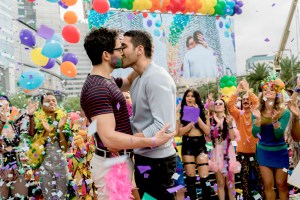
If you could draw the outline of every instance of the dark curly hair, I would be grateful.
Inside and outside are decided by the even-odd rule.
[[[125,31],[124,37],[126,36],[131,38],[131,42],[135,48],[140,45],[142,45],[144,48],[145,56],[148,58],[152,58],[153,50],[152,51],[153,46],[153,42],[151,34],[148,33],[148,32],[140,30],[131,30],[126,32]]]
[[[182,99],[181,106],[180,114],[181,116],[180,118],[181,124],[185,126],[190,123],[190,122],[183,120],[182,121],[183,113],[183,107],[187,105],[186,101],[186,97],[189,92],[192,92],[195,99],[195,103],[197,104],[200,109],[200,113],[199,116],[204,123],[206,123],[205,111],[203,103],[202,103],[200,95],[196,90],[192,89],[188,89],[184,94]],[[195,123],[195,128],[199,129],[200,130],[198,123]]]
[[[118,31],[116,30],[102,27],[97,29],[93,29],[89,32],[85,38],[84,43],[84,47],[88,56],[90,59],[92,63],[92,65],[97,65],[102,63],[102,55],[104,51],[106,51],[110,53],[113,53],[113,48],[115,48],[117,37],[118,39]]]

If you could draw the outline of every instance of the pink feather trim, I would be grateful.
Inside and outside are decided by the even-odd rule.
[[[105,179],[106,185],[104,189],[104,191],[108,193],[110,198],[108,199],[111,200],[129,200],[133,198],[131,191],[133,188],[131,181],[131,174],[127,166],[126,162],[123,163],[114,165],[111,168],[107,174]]]

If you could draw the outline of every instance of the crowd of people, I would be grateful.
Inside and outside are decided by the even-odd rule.
[[[246,80],[239,81],[235,94],[231,95],[228,102],[221,98],[213,99],[211,94],[203,98],[195,89],[189,88],[185,91],[181,103],[176,106],[176,86],[171,76],[164,69],[153,62],[152,57],[154,48],[151,35],[143,31],[133,30],[125,32],[121,41],[118,36],[118,31],[106,28],[93,29],[85,38],[84,46],[93,67],[83,86],[80,101],[82,110],[77,113],[67,113],[59,107],[55,96],[51,93],[41,95],[39,101],[29,98],[27,112],[11,118],[12,106],[8,97],[4,95],[0,96],[0,142],[1,146],[0,199],[28,199],[40,188],[44,199],[96,199],[100,200],[135,199],[182,200],[188,197],[192,200],[201,199],[212,199],[214,194],[221,200],[236,198],[235,175],[240,174],[243,199],[276,199],[275,186],[278,192],[278,198],[282,200],[289,199],[287,179],[287,171],[291,164],[294,168],[300,160],[299,142],[300,138],[299,105],[300,79],[295,83],[296,87],[287,102],[282,95],[284,85],[281,80],[275,77],[270,77],[262,82],[260,94],[254,94]],[[113,70],[121,67],[135,69],[125,78],[110,77]],[[215,174],[217,183],[213,193],[208,178],[210,170]],[[28,190],[33,179],[37,184],[36,188]],[[173,137],[182,138],[182,143],[175,143]],[[288,147],[293,151],[292,159],[289,159]],[[196,113],[195,119],[187,115],[188,109],[190,114]],[[236,104],[241,97],[241,105]],[[199,194],[197,187],[202,188]]]

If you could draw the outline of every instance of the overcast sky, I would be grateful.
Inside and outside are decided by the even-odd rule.
[[[236,44],[237,58],[238,74],[245,72],[245,67],[246,59],[254,55],[259,55],[263,54],[274,55],[276,51],[278,51],[284,28],[286,23],[292,0],[243,0],[244,6],[242,7],[243,13],[234,17],[235,21]],[[291,49],[292,54],[297,54],[297,41],[299,45],[299,38],[296,37],[296,12],[290,29],[291,33],[287,42],[286,49]],[[290,50],[286,50],[285,55],[290,55]],[[268,42],[264,41],[267,37],[270,41]],[[298,4],[298,10],[300,7]]]

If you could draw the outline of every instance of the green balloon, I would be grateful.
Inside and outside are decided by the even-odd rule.
[[[222,82],[220,82],[220,87],[223,88],[227,85],[226,84]]]
[[[226,1],[224,0],[219,0],[217,4],[218,5],[223,9],[226,5]]]
[[[227,83],[229,80],[229,76],[226,75],[222,77],[221,80],[222,82]]]
[[[233,86],[233,82],[232,81],[228,81],[226,85],[228,87],[229,87]]]

